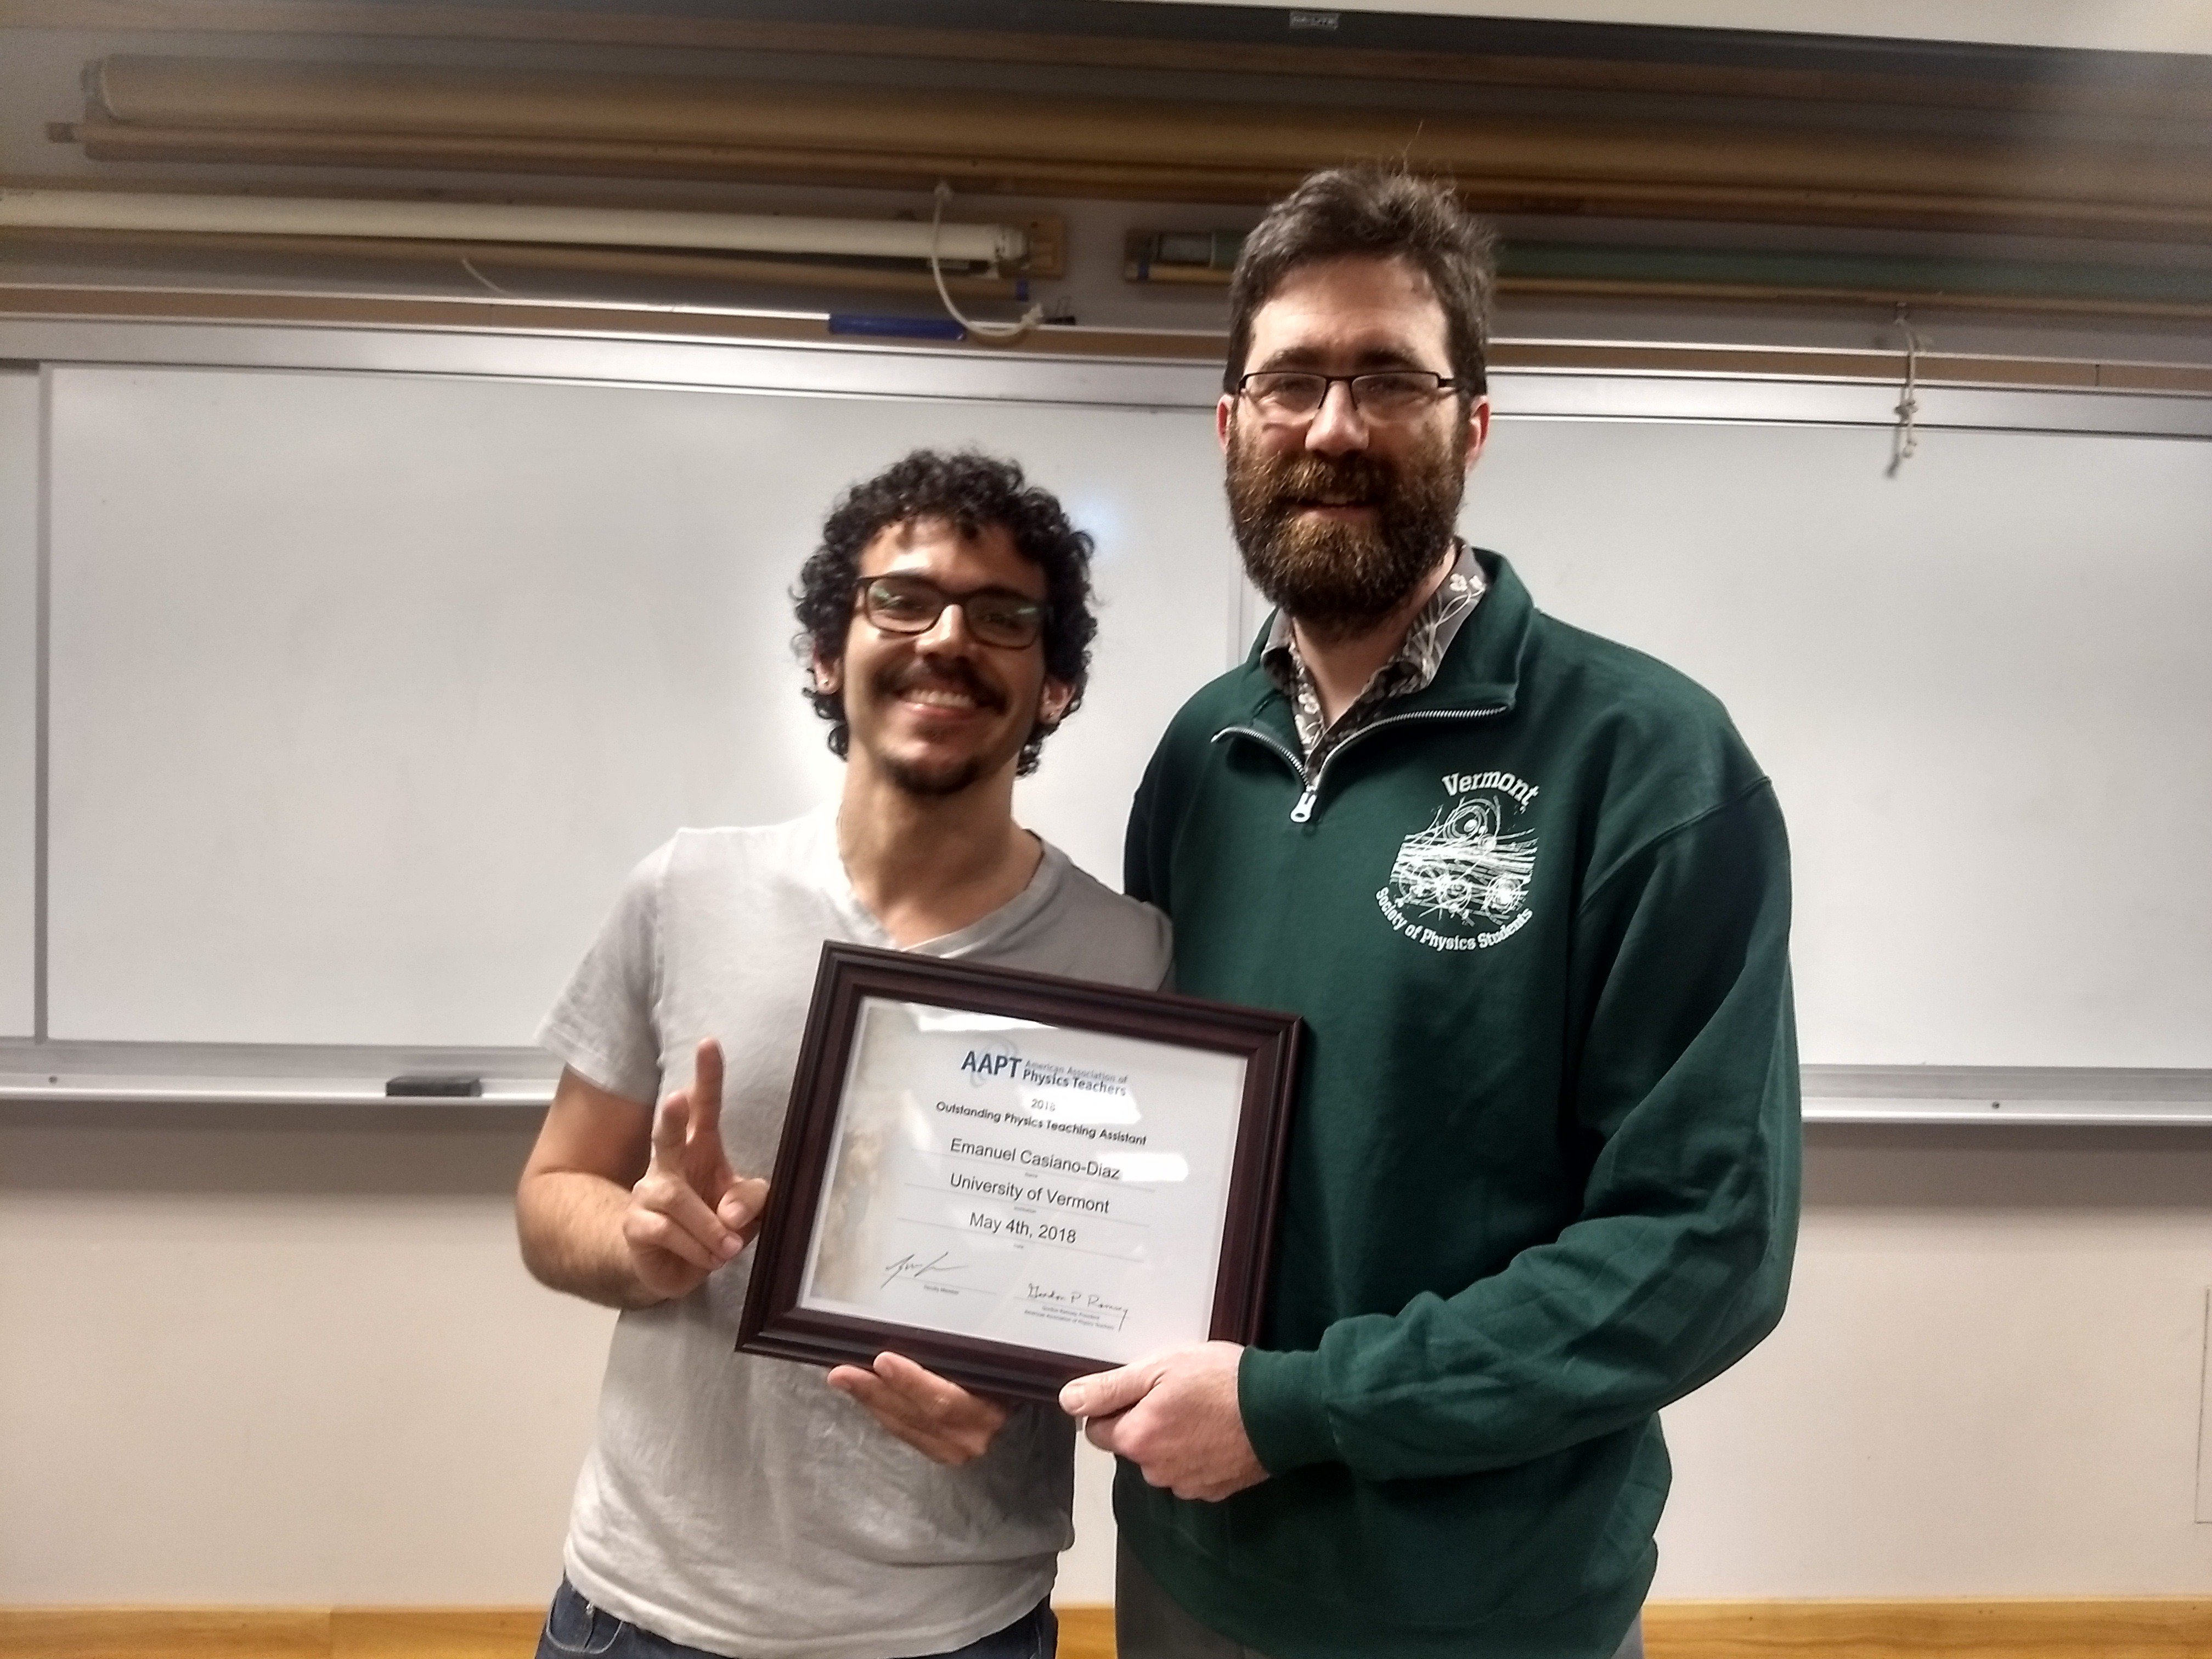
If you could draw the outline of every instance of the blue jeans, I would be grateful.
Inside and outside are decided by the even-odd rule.
[[[564,1577],[555,1595],[536,1650],[536,1659],[725,1659],[702,1650],[676,1643],[619,1619],[590,1602]],[[1054,1659],[1057,1650],[1057,1621],[1047,1601],[1000,1630],[945,1656],[940,1659]]]

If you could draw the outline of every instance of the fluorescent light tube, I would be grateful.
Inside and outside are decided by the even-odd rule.
[[[305,235],[695,249],[775,254],[927,260],[933,229],[927,222],[884,222],[719,212],[407,201],[325,199],[0,188],[0,227],[87,230]],[[1026,233],[1011,225],[943,225],[938,257],[951,264],[1015,263],[1029,251]]]

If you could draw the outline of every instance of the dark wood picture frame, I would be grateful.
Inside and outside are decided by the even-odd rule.
[[[1050,1401],[1068,1379],[1110,1367],[1104,1361],[799,1306],[799,1297],[836,1132],[860,1012],[869,997],[944,1007],[1237,1055],[1246,1061],[1241,1113],[1230,1164],[1209,1329],[1191,1338],[1255,1341],[1270,1267],[1303,1023],[1295,1015],[832,941],[824,945],[736,1345],[743,1352],[815,1363],[870,1364],[878,1353],[890,1349],[971,1389]]]

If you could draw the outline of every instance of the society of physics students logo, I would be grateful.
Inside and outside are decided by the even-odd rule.
[[[1441,781],[1450,800],[1437,809],[1430,824],[1405,836],[1395,859],[1388,884],[1375,894],[1380,908],[1394,929],[1408,939],[1441,951],[1488,949],[1516,933],[1532,919],[1526,900],[1538,857],[1538,836],[1532,829],[1517,828],[1540,790],[1509,772],[1444,775]]]

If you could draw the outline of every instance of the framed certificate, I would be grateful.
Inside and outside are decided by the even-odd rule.
[[[1207,1338],[1255,1340],[1267,1272],[1301,1025],[1295,1016],[833,942],[824,947],[738,1340],[740,1350],[804,1360],[864,1364],[890,1348],[972,1389],[1049,1399],[1067,1379]]]

